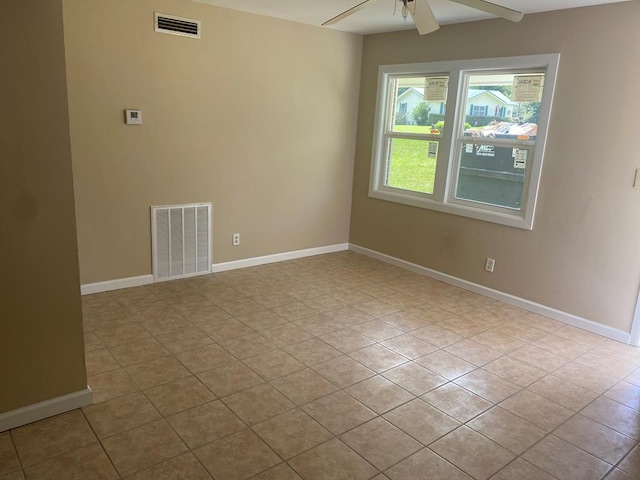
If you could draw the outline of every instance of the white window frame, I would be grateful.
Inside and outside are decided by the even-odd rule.
[[[377,101],[374,129],[369,196],[375,198],[467,217],[490,222],[531,230],[533,226],[543,160],[560,55],[555,53],[525,56],[395,65],[379,66]],[[457,147],[458,137],[465,114],[460,110],[466,107],[465,77],[469,74],[537,69],[545,72],[545,83],[538,118],[538,129],[532,156],[528,159],[521,209],[515,210],[455,199],[458,170]],[[389,98],[396,93],[389,87],[394,78],[401,77],[439,76],[448,75],[449,79],[445,115],[445,124],[439,145],[433,194],[427,194],[389,187],[384,184],[390,145],[385,125],[394,114],[394,98]],[[531,142],[523,142],[523,146],[531,147]]]

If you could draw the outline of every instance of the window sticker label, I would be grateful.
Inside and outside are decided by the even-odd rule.
[[[527,150],[515,149],[513,149],[514,164],[514,168],[517,169],[526,169],[527,156],[528,152]]]
[[[514,77],[512,101],[517,102],[540,102],[542,97],[542,93],[544,82],[544,75],[540,75],[536,76],[518,76]]]
[[[438,143],[439,142],[429,142],[428,151],[428,158],[435,158],[437,157]]]
[[[427,78],[425,82],[425,88],[424,101],[447,101],[448,80],[447,76],[442,78]]]

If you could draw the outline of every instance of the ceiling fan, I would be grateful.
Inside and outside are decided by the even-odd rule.
[[[402,16],[406,19],[410,13],[420,35],[431,33],[439,28],[439,24],[432,11],[428,0],[398,0],[402,5]],[[513,22],[519,22],[523,17],[523,13],[518,11],[482,0],[448,0],[456,3],[468,6]],[[323,26],[334,24],[355,13],[365,7],[373,3],[378,0],[364,0],[364,1],[323,23]]]

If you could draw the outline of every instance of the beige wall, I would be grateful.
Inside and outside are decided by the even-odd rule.
[[[637,142],[640,111],[638,100],[640,69],[640,1],[612,5],[529,15],[519,25],[497,20],[447,26],[424,38],[411,31],[365,37],[350,242],[564,311],[625,331],[629,331],[640,279],[640,191],[632,188],[635,168],[640,167],[640,155]],[[369,175],[378,65],[472,58],[480,58],[561,52],[560,65],[534,230],[528,231],[368,198]],[[487,255],[496,259],[495,274],[486,273],[483,268]]]
[[[362,37],[180,0],[64,0],[64,12],[72,149],[82,284],[151,273],[150,205],[213,201],[214,263],[348,242],[362,45]],[[153,11],[202,20],[202,40],[153,33]],[[123,121],[123,109],[143,109],[143,126],[126,126]],[[241,233],[241,247],[230,246],[233,232]]]
[[[24,0],[19,2],[3,2],[0,24],[0,58],[3,73],[0,78],[0,199],[2,203],[0,245],[3,282],[0,305],[0,413],[81,390],[86,388],[73,192],[65,71],[61,0]]]

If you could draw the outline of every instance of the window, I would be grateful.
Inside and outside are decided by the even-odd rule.
[[[432,194],[434,189],[435,172],[439,141],[442,135],[436,127],[431,125],[433,118],[431,112],[439,111],[440,105],[425,100],[425,77],[407,78],[396,78],[390,82],[390,87],[393,91],[391,96],[393,101],[408,90],[413,94],[417,101],[415,107],[411,113],[412,120],[411,124],[406,124],[401,115],[403,102],[397,112],[399,112],[384,131],[385,142],[388,146],[387,160],[384,175],[384,184],[388,187],[418,193]],[[391,111],[396,110],[391,106]],[[443,80],[448,81],[445,76]]]
[[[472,105],[471,108],[471,115],[474,116],[486,116],[487,112],[488,106],[482,106]]]
[[[370,192],[371,197],[412,205],[527,229],[532,227],[559,54],[390,66],[380,67]],[[404,98],[411,94],[415,106],[408,112]]]

